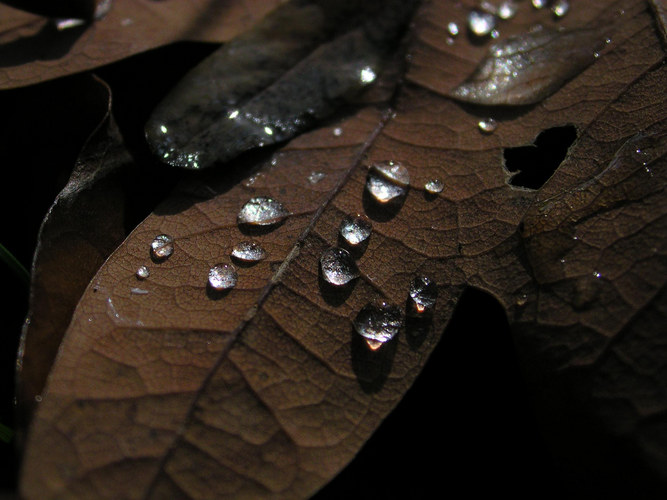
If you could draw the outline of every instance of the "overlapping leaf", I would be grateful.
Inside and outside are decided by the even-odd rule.
[[[490,291],[502,302],[516,326],[523,354],[540,377],[568,387],[574,403],[610,435],[629,442],[637,458],[664,474],[665,354],[658,327],[664,320],[665,203],[664,52],[648,3],[625,0],[573,11],[567,21],[574,26],[595,19],[605,8],[624,11],[598,61],[545,101],[520,110],[467,108],[445,97],[480,60],[485,48],[460,41],[448,45],[444,32],[449,20],[461,20],[466,11],[438,2],[423,4],[417,18],[407,80],[395,103],[364,109],[335,126],[325,127],[295,139],[242,183],[231,186],[222,172],[188,185],[144,221],[109,259],[90,284],[75,313],[36,417],[26,457],[22,486],[26,498],[73,496],[118,498],[304,497],[321,487],[344,466],[405,393],[432,351],[462,289],[470,285]],[[397,339],[371,353],[352,328],[352,320],[366,303],[379,297],[402,306],[412,277],[426,274],[439,284],[438,306],[431,319],[406,322]],[[540,191],[512,187],[503,164],[503,148],[530,144],[543,129],[572,123],[580,134],[560,169]],[[337,242],[339,221],[349,213],[366,213],[373,222],[373,236],[358,262],[362,277],[344,290],[331,290],[319,276],[319,255]],[[366,167],[374,161],[398,160],[410,169],[412,187],[400,208],[379,207],[365,192]],[[255,266],[239,268],[239,285],[224,297],[207,294],[206,280],[209,266],[227,261],[233,244],[248,237],[264,245],[269,257]],[[270,196],[282,202],[294,215],[268,232],[238,227],[235,215],[251,196]],[[150,261],[149,244],[161,232],[175,237],[175,253],[164,262]],[[500,122],[495,134],[481,135],[476,122],[489,114]],[[425,195],[422,186],[434,177],[443,180],[446,189],[436,197]],[[504,32],[520,32],[535,21],[525,10]],[[151,277],[139,282],[134,273],[141,264],[150,267]],[[325,175],[318,183],[308,179],[314,171]],[[648,155],[637,161],[635,148]]]

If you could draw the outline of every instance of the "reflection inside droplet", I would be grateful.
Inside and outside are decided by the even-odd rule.
[[[260,245],[254,242],[246,241],[242,241],[234,246],[231,253],[231,257],[243,262],[258,262],[266,257],[266,252]]]
[[[414,309],[417,314],[422,314],[432,309],[435,305],[438,293],[438,290],[435,282],[426,276],[420,276],[413,279],[410,285],[409,292],[410,299]]]
[[[489,134],[494,132],[497,128],[497,121],[492,118],[487,118],[479,121],[478,126],[479,130],[485,133]]]
[[[154,238],[151,244],[151,255],[154,259],[159,261],[164,260],[171,256],[174,251],[174,244],[173,239],[171,236],[164,234],[160,234]]]
[[[324,279],[330,284],[336,286],[342,286],[359,277],[360,275],[358,268],[351,255],[346,250],[336,247],[328,249],[322,253],[320,260],[320,265]]]
[[[276,224],[284,220],[290,213],[285,209],[281,203],[274,199],[269,197],[253,197],[244,205],[238,215],[237,220],[238,224],[260,225],[262,226]]]
[[[374,163],[369,169],[366,186],[366,188],[376,201],[382,203],[386,203],[406,194],[410,181],[409,171],[404,166],[397,162],[390,161],[382,163]]]
[[[150,272],[147,266],[141,266],[137,269],[136,273],[136,277],[141,280],[147,279],[150,275]]]
[[[432,179],[427,182],[424,187],[426,191],[430,194],[436,194],[441,193],[444,189],[444,183],[439,179]]]
[[[353,323],[355,329],[366,341],[372,350],[376,350],[394,337],[398,332],[402,324],[403,319],[401,309],[384,301],[374,301],[363,307],[357,315]]]
[[[208,284],[210,288],[216,291],[222,291],[230,289],[236,286],[238,275],[236,269],[231,264],[218,264],[209,269],[208,280]]]
[[[354,246],[358,245],[367,240],[372,231],[372,225],[369,219],[364,216],[358,214],[355,216],[349,215],[343,218],[340,227],[340,234],[347,243]]]

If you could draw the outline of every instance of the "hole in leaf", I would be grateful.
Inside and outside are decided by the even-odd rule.
[[[532,189],[539,189],[553,174],[564,159],[570,146],[577,137],[576,128],[571,125],[544,130],[539,134],[533,145],[504,149],[505,166],[512,174],[516,173],[509,181],[511,185]]]

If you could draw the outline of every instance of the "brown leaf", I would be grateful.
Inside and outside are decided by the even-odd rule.
[[[182,40],[220,42],[228,40],[246,29],[281,2],[278,0],[196,0],[188,1],[116,0],[104,18],[89,25],[58,31],[50,21],[35,15],[0,5],[0,90],[29,85],[101,66],[156,47]]]
[[[446,45],[446,23],[465,12],[440,2],[424,3],[416,20],[407,79],[392,107],[366,107],[349,119],[296,138],[243,182],[234,185],[223,172],[200,177],[150,215],[110,257],[90,284],[74,314],[32,428],[23,468],[22,489],[25,498],[83,497],[140,498],[306,497],[322,486],[347,463],[407,391],[438,341],[463,288],[473,286],[493,293],[505,307],[516,328],[524,359],[549,399],[560,395],[554,388],[566,387],[575,409],[601,428],[607,439],[630,443],[633,459],[665,472],[665,352],[658,331],[664,320],[664,141],[664,51],[647,3],[625,0],[572,9],[565,20],[574,27],[595,18],[604,9],[624,9],[623,19],[597,61],[544,101],[523,110],[465,108],[445,96],[483,57],[483,46],[462,40]],[[438,301],[432,316],[405,323],[398,336],[371,352],[351,324],[364,305],[379,298],[403,308],[412,278],[425,274],[439,285]],[[539,191],[513,187],[503,161],[503,149],[531,144],[543,129],[573,124],[580,135],[555,175]],[[364,213],[374,222],[368,246],[356,256],[361,277],[343,288],[331,288],[319,275],[319,257],[328,248],[338,245],[338,227],[344,215]],[[238,269],[238,285],[226,295],[211,294],[206,285],[209,267],[227,260],[234,243],[250,238],[264,246],[268,256],[256,265]],[[369,164],[397,160],[409,169],[412,187],[399,205],[379,206],[365,190]],[[292,214],[281,225],[260,231],[237,226],[236,216],[244,203],[253,196],[269,196],[283,203]],[[154,236],[164,233],[175,237],[175,252],[165,261],[153,262],[148,251]],[[527,28],[539,15],[523,5],[522,13],[502,30],[509,35]],[[570,430],[570,456],[588,448],[589,435]],[[478,131],[479,117],[493,116],[500,124],[492,135]],[[632,147],[648,148],[647,171],[632,158]],[[438,177],[445,187],[438,196],[427,195],[422,186]],[[143,264],[150,268],[150,278],[138,282],[134,271]],[[325,175],[318,183],[309,180],[314,171]]]
[[[22,417],[22,425],[27,425],[33,407],[42,390],[58,347],[71,318],[74,309],[90,279],[104,261],[124,238],[123,214],[123,197],[116,178],[111,175],[131,161],[128,153],[122,148],[120,136],[111,117],[111,102],[110,89],[101,81],[89,77],[77,95],[91,103],[91,112],[98,111],[99,126],[86,143],[67,184],[54,201],[41,226],[31,272],[31,288],[30,307],[23,332],[18,362],[19,383],[17,397],[18,410]]]

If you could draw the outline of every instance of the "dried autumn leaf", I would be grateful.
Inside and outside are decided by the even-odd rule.
[[[315,492],[344,466],[402,397],[434,348],[462,290],[471,285],[496,295],[515,324],[523,358],[545,384],[546,397],[556,397],[561,384],[570,391],[571,403],[605,431],[607,439],[629,442],[636,459],[665,474],[665,378],[660,376],[666,357],[657,330],[664,320],[665,197],[665,85],[664,51],[646,2],[624,0],[572,11],[566,21],[575,25],[595,17],[601,9],[624,9],[625,17],[599,60],[541,103],[515,114],[499,109],[470,110],[445,96],[476,65],[484,50],[472,44],[446,45],[445,29],[454,14],[442,3],[423,4],[415,24],[411,66],[393,107],[368,107],[336,126],[325,127],[293,140],[246,182],[231,186],[223,173],[212,174],[194,191],[218,193],[205,199],[185,188],[144,221],[107,261],[87,289],[75,313],[33,425],[23,467],[22,490],[27,499],[69,496],[158,498],[303,497]],[[427,274],[438,286],[438,303],[423,329],[409,321],[396,338],[372,353],[353,329],[352,322],[364,305],[379,298],[403,306],[413,277]],[[510,186],[502,149],[531,144],[543,129],[574,124],[579,136],[559,170],[539,191]],[[319,257],[337,243],[340,220],[360,212],[373,220],[373,234],[357,262],[361,277],[342,290],[333,290],[319,279]],[[210,295],[205,287],[209,268],[222,261],[249,232],[267,251],[267,259],[238,271],[237,287],[225,296]],[[379,206],[365,191],[368,164],[396,159],[409,168],[411,187],[398,206]],[[293,215],[271,230],[255,231],[236,225],[236,214],[250,198],[260,196],[278,199]],[[175,240],[174,255],[159,263],[150,261],[149,245],[157,234],[170,234]],[[476,127],[481,112],[500,121],[495,134],[481,135]],[[627,161],[635,144],[650,148],[646,166]],[[425,196],[422,186],[436,177],[445,185],[439,196]],[[535,19],[525,10],[505,31],[523,30]],[[572,433],[571,455],[587,449],[586,433]],[[134,272],[140,265],[150,266],[151,277],[138,283]]]
[[[58,31],[47,19],[0,4],[0,90],[29,85],[98,67],[144,51],[181,40],[216,42],[226,41],[242,32],[280,3],[280,0],[196,0],[186,1],[116,0],[105,17],[89,25]]]

